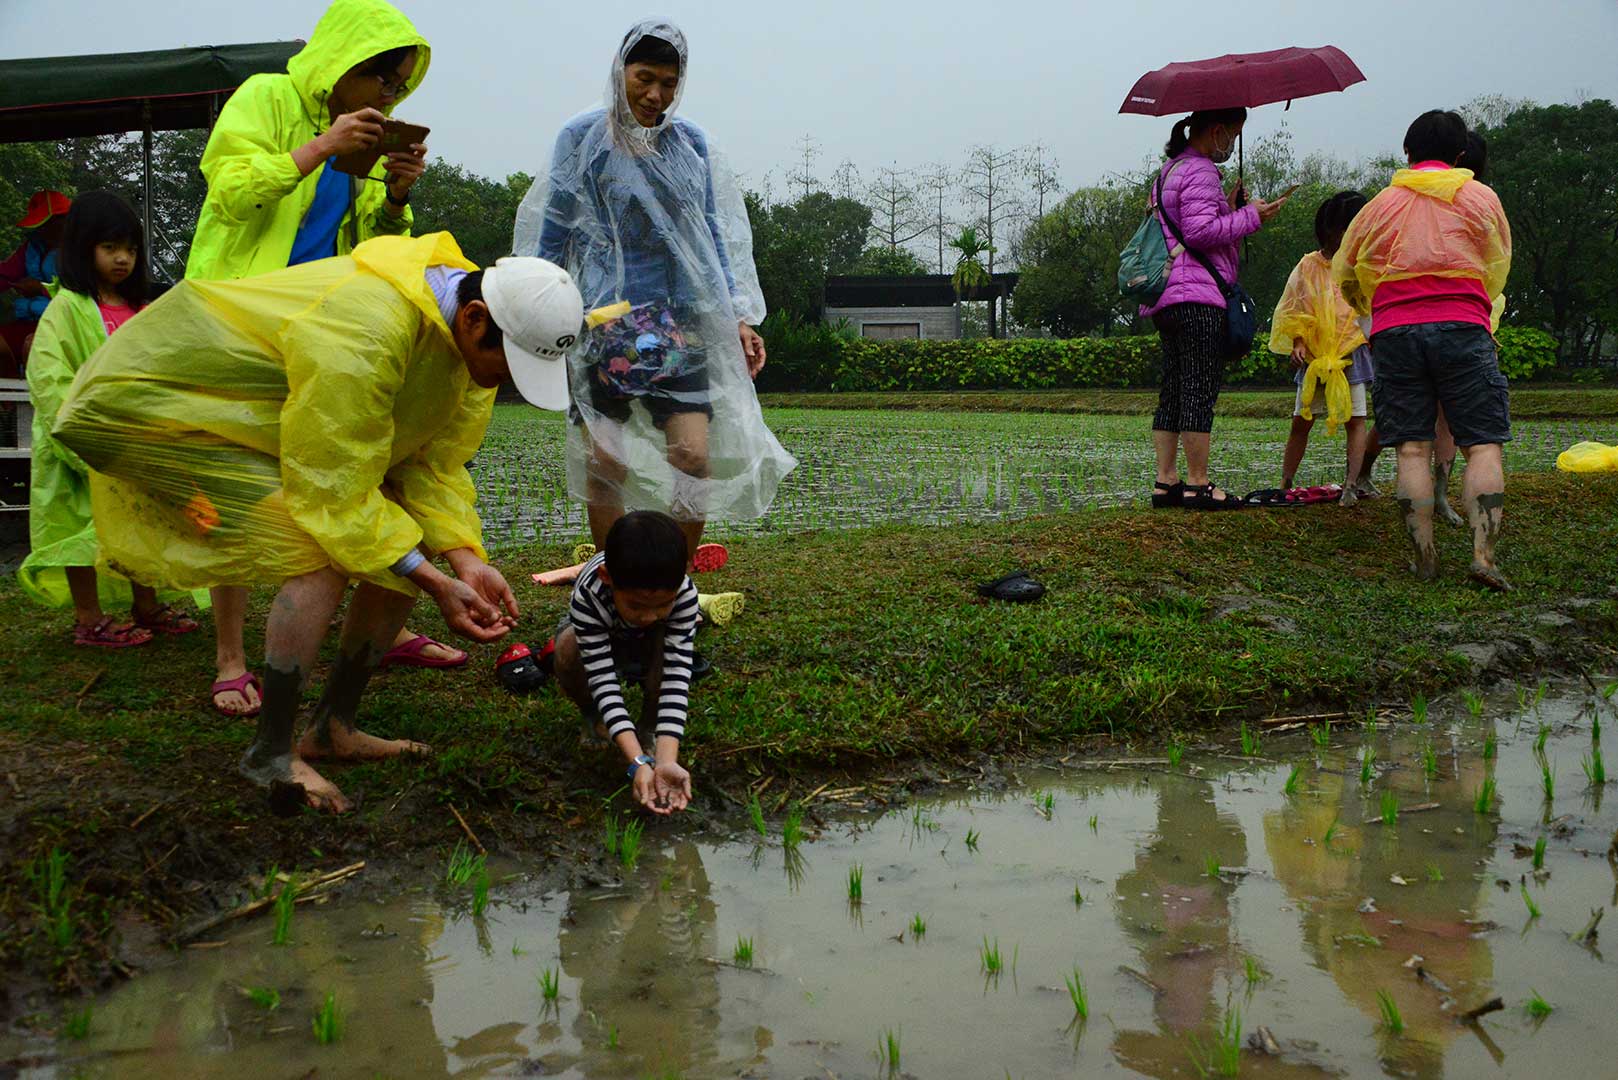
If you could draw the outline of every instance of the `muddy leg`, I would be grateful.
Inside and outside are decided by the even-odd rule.
[[[1295,415],[1292,419],[1288,440],[1284,448],[1280,488],[1287,489],[1292,488],[1296,473],[1305,452],[1314,421]]]
[[[374,760],[409,753],[430,753],[429,746],[408,740],[384,740],[358,730],[354,723],[363,692],[384,653],[392,645],[416,600],[413,596],[364,583],[358,585],[343,625],[338,657],[333,665],[311,723],[297,749],[304,759]]]
[[[1440,406],[1437,413],[1436,432],[1433,454],[1433,468],[1435,499],[1435,516],[1453,526],[1462,526],[1466,521],[1457,513],[1448,500],[1448,488],[1457,452],[1455,441]]]
[[[1410,570],[1421,580],[1434,580],[1438,575],[1438,559],[1433,537],[1433,509],[1432,478],[1428,466],[1432,444],[1428,442],[1403,442],[1398,447],[1397,497],[1405,529],[1413,547],[1415,558]]]
[[[1504,484],[1502,450],[1500,444],[1485,444],[1466,448],[1467,467],[1463,487],[1463,499],[1472,533],[1474,549],[1471,570],[1472,578],[1487,587],[1500,591],[1510,591],[1511,585],[1496,565],[1495,549],[1503,522],[1503,493]]]
[[[581,738],[588,743],[606,743],[607,730],[596,708],[582,660],[575,630],[569,625],[556,636],[555,673],[557,682],[564,692],[580,708],[582,725]]]
[[[263,705],[258,717],[255,737],[238,766],[244,776],[270,791],[271,804],[277,813],[290,813],[304,803],[316,809],[344,812],[350,806],[340,791],[303,761],[293,748],[293,733],[301,691],[315,660],[321,640],[340,601],[346,581],[341,574],[329,569],[288,580],[277,594],[267,622]]]

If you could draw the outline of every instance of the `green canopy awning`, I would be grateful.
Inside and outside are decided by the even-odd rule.
[[[0,142],[48,140],[146,130],[175,130],[209,127],[224,101],[247,77],[260,72],[284,72],[287,60],[304,46],[299,40],[141,52],[7,60],[0,61]]]

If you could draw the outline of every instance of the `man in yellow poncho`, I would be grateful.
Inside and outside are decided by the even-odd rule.
[[[1466,124],[1454,113],[1431,111],[1417,118],[1406,133],[1405,146],[1410,164],[1355,217],[1333,261],[1333,275],[1351,306],[1370,317],[1375,369],[1373,400],[1381,441],[1398,446],[1398,498],[1417,559],[1411,568],[1423,581],[1437,578],[1439,567],[1433,536],[1434,487],[1429,465],[1439,405],[1467,461],[1462,498],[1473,537],[1472,579],[1492,589],[1511,588],[1496,564],[1495,549],[1501,527],[1504,485],[1502,444],[1510,439],[1509,396],[1490,331],[1494,303],[1503,292],[1510,267],[1510,228],[1496,194],[1455,164],[1466,148]]]
[[[404,740],[380,740],[355,729],[353,720],[366,682],[422,590],[435,600],[452,630],[475,641],[496,641],[514,624],[518,608],[505,580],[486,560],[467,463],[482,442],[498,384],[510,373],[523,395],[538,403],[566,395],[563,355],[583,321],[579,294],[566,273],[539,259],[507,259],[478,272],[447,233],[414,239],[382,237],[362,244],[351,254],[234,282],[183,282],[112,338],[82,369],[61,411],[54,435],[89,464],[96,525],[106,563],[135,580],[177,587],[280,585],[266,628],[265,690],[256,738],[242,760],[243,774],[272,790],[272,804],[342,811],[348,805],[341,792],[306,763],[309,758],[373,759],[426,749]],[[339,652],[308,733],[293,747],[295,706],[348,581],[360,583],[342,630]],[[455,572],[452,579],[433,567],[437,555]]]
[[[187,263],[188,279],[234,280],[348,252],[363,241],[381,235],[408,235],[411,229],[410,191],[424,169],[425,145],[394,152],[377,161],[366,179],[337,170],[336,157],[373,147],[393,110],[424,83],[432,51],[408,18],[386,0],[332,0],[303,49],[288,61],[286,74],[262,73],[247,79],[226,102],[212,130],[199,167],[209,186]],[[211,691],[215,709],[227,715],[253,716],[259,708],[257,678],[247,671],[243,640],[247,591],[220,587],[213,592],[218,670]],[[413,655],[442,663],[457,652],[423,638]]]

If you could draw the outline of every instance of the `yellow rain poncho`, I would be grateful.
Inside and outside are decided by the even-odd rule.
[[[385,0],[334,0],[315,28],[306,46],[288,61],[288,74],[254,74],[223,105],[199,165],[209,187],[188,259],[186,277],[223,281],[285,268],[301,223],[314,198],[321,167],[302,176],[291,153],[331,126],[328,98],[335,83],[352,67],[392,48],[414,46],[417,50],[416,67],[388,113],[421,84],[429,65],[430,49],[407,17]],[[370,179],[350,178],[350,207],[338,231],[337,254],[342,255],[373,236],[407,234],[413,224],[410,209],[395,217],[384,209],[386,159],[378,160]]]
[[[1305,256],[1292,271],[1273,317],[1270,350],[1286,355],[1292,352],[1294,339],[1301,339],[1311,359],[1302,381],[1300,417],[1313,420],[1311,406],[1318,386],[1325,388],[1328,434],[1332,434],[1349,419],[1353,408],[1346,373],[1355,349],[1366,342],[1352,311],[1333,279],[1331,263],[1319,250]]]
[[[1490,188],[1473,180],[1470,169],[1402,169],[1396,172],[1389,186],[1372,199],[1353,219],[1333,261],[1333,275],[1349,304],[1360,314],[1370,314],[1375,291],[1382,282],[1430,276],[1480,279],[1498,317],[1497,299],[1503,294],[1510,268],[1511,248],[1509,225],[1498,198]]]
[[[1563,471],[1578,473],[1618,471],[1618,447],[1591,441],[1584,441],[1575,444],[1567,450],[1559,454],[1556,460],[1557,468]]]
[[[424,275],[431,265],[474,270],[447,232],[415,239],[384,237],[363,244],[353,253],[234,282],[183,282],[113,337],[82,370],[63,408],[54,433],[91,467],[94,516],[106,561],[137,580],[182,587],[270,584],[330,566],[356,578],[408,593],[414,587],[387,569],[421,542],[434,553],[465,546],[484,556],[468,462],[482,442],[496,392],[474,385]]]

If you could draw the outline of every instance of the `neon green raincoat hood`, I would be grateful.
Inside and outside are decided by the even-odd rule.
[[[301,176],[291,153],[330,127],[329,97],[336,82],[352,67],[393,48],[416,47],[417,63],[402,93],[383,111],[389,114],[420,85],[430,64],[430,47],[404,14],[385,0],[334,0],[314,30],[308,44],[288,62],[288,74],[258,74],[245,81],[226,103],[209,138],[200,167],[208,183],[208,195],[201,212],[187,267],[186,278],[228,281],[286,267],[300,224],[313,200],[321,168]],[[385,161],[378,161],[368,180],[350,180],[350,208],[339,229],[336,253],[342,255],[374,236],[408,234],[413,221],[409,208],[396,217],[385,210]]]

